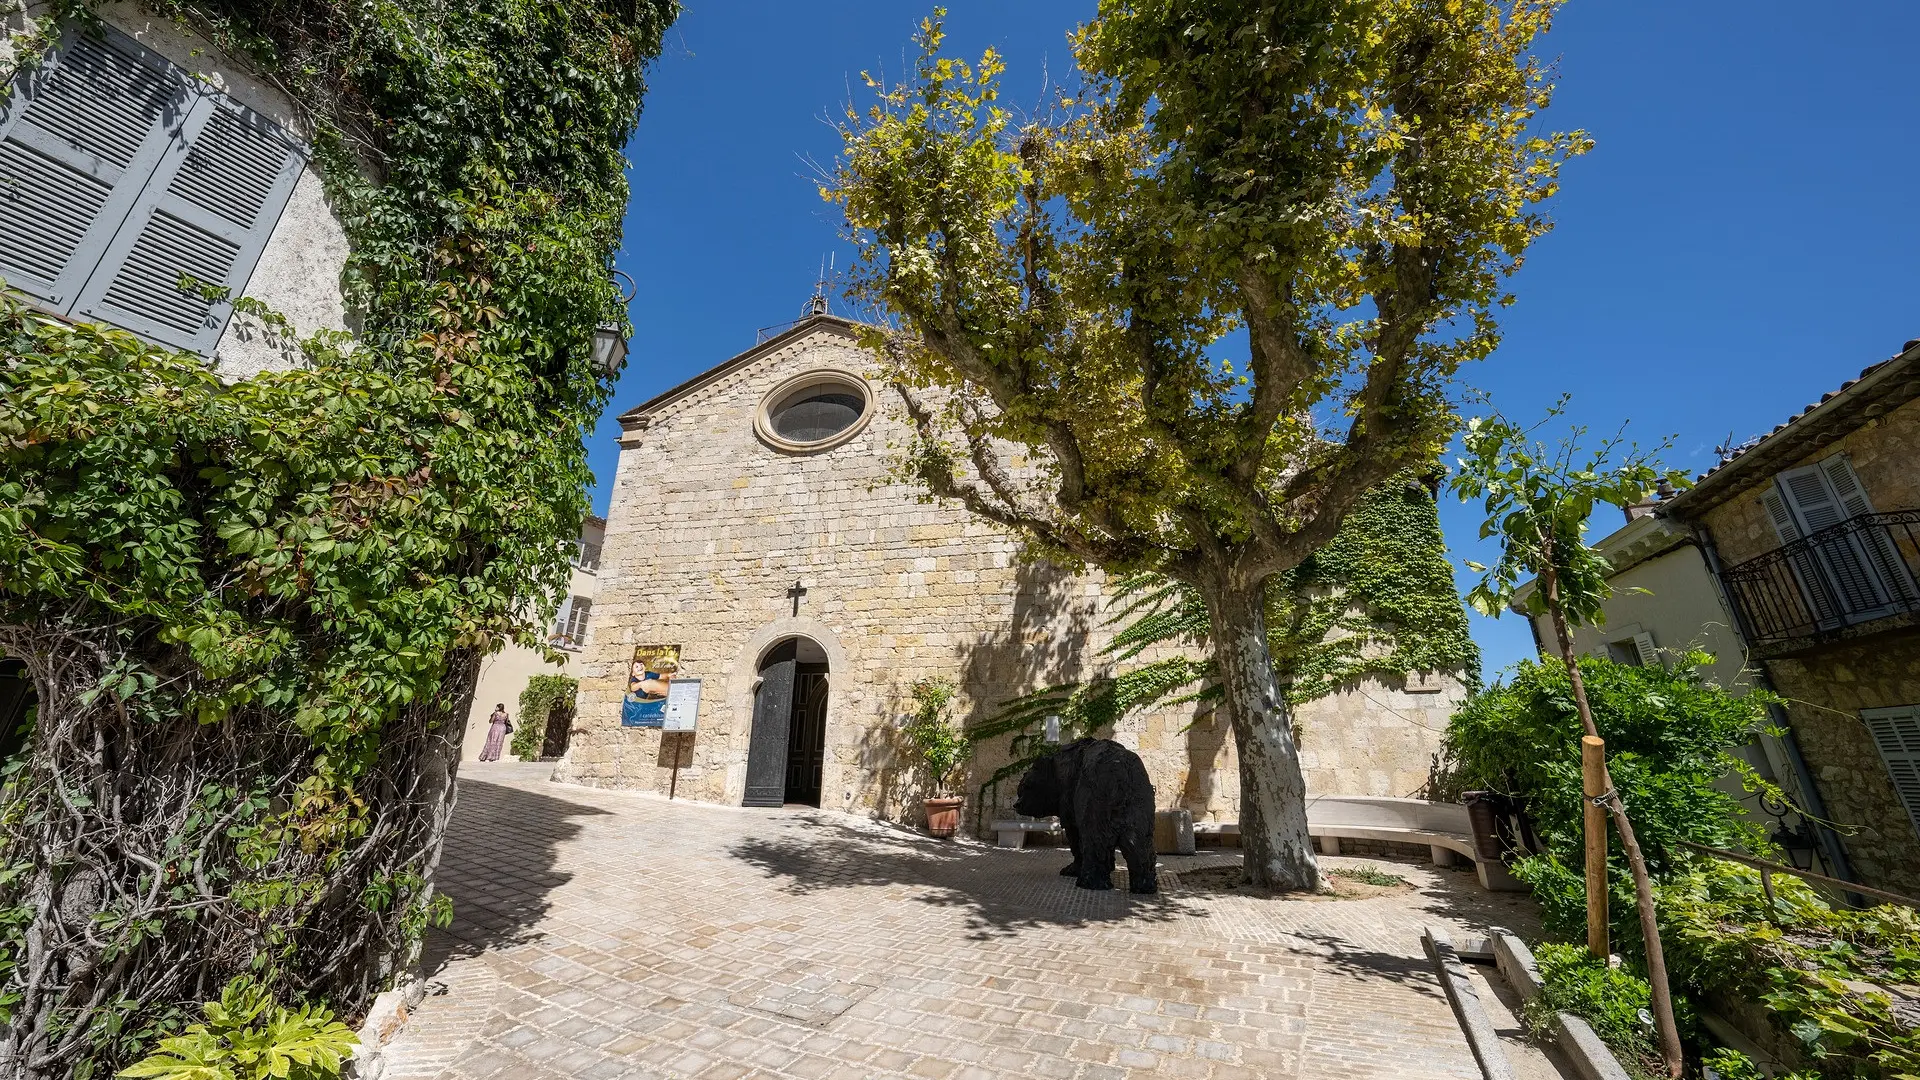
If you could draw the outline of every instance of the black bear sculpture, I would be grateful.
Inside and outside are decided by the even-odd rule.
[[[1082,738],[1035,761],[1019,782],[1014,809],[1031,817],[1058,816],[1074,858],[1061,874],[1074,877],[1080,889],[1111,890],[1116,847],[1127,860],[1131,893],[1157,893],[1153,839],[1155,795],[1141,757],[1113,740]]]

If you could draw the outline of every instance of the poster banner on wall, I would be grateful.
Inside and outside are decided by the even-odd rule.
[[[622,712],[622,727],[663,728],[671,686],[679,665],[680,645],[641,645],[634,648]]]

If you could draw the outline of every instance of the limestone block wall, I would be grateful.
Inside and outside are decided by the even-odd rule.
[[[895,754],[895,737],[916,679],[943,674],[959,684],[958,716],[974,723],[1020,693],[1088,677],[1107,666],[1099,653],[1111,636],[1101,578],[1022,559],[1015,541],[959,508],[928,502],[891,471],[908,433],[889,391],[875,385],[880,407],[858,436],[823,452],[798,454],[775,450],[756,437],[752,420],[765,393],[792,376],[823,367],[868,374],[871,362],[843,330],[827,323],[658,408],[644,427],[628,432],[616,470],[595,607],[595,637],[580,659],[581,699],[570,747],[555,776],[563,781],[666,792],[678,760],[678,796],[734,804],[742,799],[759,659],[784,638],[798,634],[818,644],[830,667],[822,804],[831,808],[916,820],[920,795]],[[1458,684],[1439,694],[1417,694],[1371,679],[1363,686],[1303,709],[1311,790],[1358,794],[1407,794],[1422,786]],[[1237,765],[1227,724],[1188,705],[1130,716],[1113,736],[1143,755],[1163,806],[1185,805],[1201,820],[1238,817]],[[620,707],[632,649],[644,643],[681,646],[680,677],[703,681],[697,733],[690,737],[620,727]],[[1005,739],[980,747],[964,788],[969,795],[1009,757]],[[789,590],[797,580],[807,589],[796,608]],[[1011,779],[996,802],[1011,804]]]
[[[1910,635],[1892,640],[1869,640],[1801,658],[1767,662],[1778,691],[1788,699],[1789,721],[1832,820],[1854,828],[1842,832],[1846,850],[1862,882],[1912,895],[1920,894],[1920,834],[1894,791],[1888,769],[1873,745],[1859,711],[1920,703],[1920,637]]]

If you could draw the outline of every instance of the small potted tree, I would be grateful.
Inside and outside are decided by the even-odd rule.
[[[971,743],[947,715],[958,688],[950,679],[938,676],[915,681],[911,690],[916,710],[902,733],[910,761],[922,776],[924,804],[928,832],[935,837],[952,837],[958,829],[960,810],[964,803],[964,796],[950,794],[952,783],[971,750]]]

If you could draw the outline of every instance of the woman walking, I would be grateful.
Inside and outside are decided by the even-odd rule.
[[[479,761],[496,761],[500,759],[506,738],[513,730],[503,703],[498,703],[490,718],[490,727]]]

